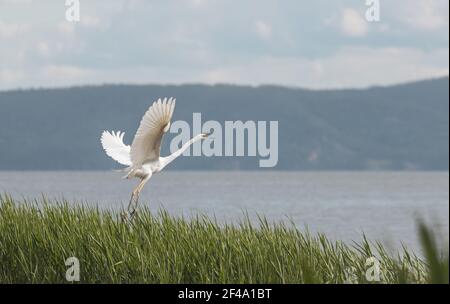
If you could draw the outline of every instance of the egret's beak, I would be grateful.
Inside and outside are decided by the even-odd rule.
[[[211,132],[205,132],[207,133],[202,133],[202,138],[206,139],[207,138],[213,133]]]

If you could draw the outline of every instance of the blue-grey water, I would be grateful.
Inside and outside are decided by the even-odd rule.
[[[436,173],[432,172],[285,172],[186,172],[168,171],[153,176],[141,194],[140,203],[148,205],[154,211],[162,207],[172,214],[190,216],[200,213],[213,215],[220,221],[236,222],[243,217],[243,212],[247,211],[251,219],[257,221],[257,214],[263,215],[272,221],[293,221],[297,227],[302,229],[306,227],[313,232],[322,232],[331,238],[348,242],[361,240],[362,231],[371,239],[380,241],[393,250],[401,248],[402,243],[415,250],[420,251],[416,230],[415,220],[419,217],[424,218],[441,236],[444,241],[443,246],[448,248],[449,223],[449,172]],[[138,180],[123,180],[120,173],[112,172],[0,172],[0,193],[7,192],[18,198],[36,198],[43,194],[51,198],[64,198],[74,203],[85,203],[97,205],[102,208],[117,209],[126,207],[132,188],[137,184]]]

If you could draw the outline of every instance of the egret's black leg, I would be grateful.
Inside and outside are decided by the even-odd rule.
[[[135,193],[134,195],[134,190],[131,195],[131,196],[127,209],[128,213],[130,212],[132,204],[133,204]]]
[[[138,206],[139,196],[140,193],[147,181],[150,179],[151,175],[151,173],[144,178],[142,178],[140,183],[138,185],[134,190],[132,194],[128,208],[128,213],[130,216],[132,219],[135,214]]]
[[[134,193],[134,202],[132,210],[129,210],[130,218],[133,219],[135,214],[136,214],[137,209],[138,205],[139,197],[139,193],[138,191],[135,195]]]

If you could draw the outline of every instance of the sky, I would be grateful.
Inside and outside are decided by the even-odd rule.
[[[367,5],[366,0],[246,0],[239,1],[221,0],[80,0],[80,19],[78,23],[66,20],[66,0],[0,0],[0,91],[22,88],[59,87],[113,83],[149,84],[221,83],[247,85],[270,84],[317,89],[332,88],[359,88],[377,85],[388,85],[449,75],[449,0],[380,0],[379,22],[368,22],[365,11],[373,7]]]

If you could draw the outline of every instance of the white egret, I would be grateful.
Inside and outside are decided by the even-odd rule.
[[[163,136],[170,128],[170,123],[175,107],[175,98],[164,98],[164,100],[159,99],[151,105],[143,117],[131,145],[125,145],[123,141],[124,133],[120,131],[115,132],[104,131],[101,136],[101,142],[106,154],[119,163],[128,167],[122,169],[128,173],[123,178],[131,178],[135,177],[141,180],[137,186],[133,191],[131,197],[127,210],[129,215],[133,216],[137,207],[139,195],[144,186],[152,176],[155,173],[159,172],[176,158],[182,154],[191,145],[197,141],[208,137],[210,133],[202,133],[192,138],[178,150],[166,157],[160,156],[161,143]]]

